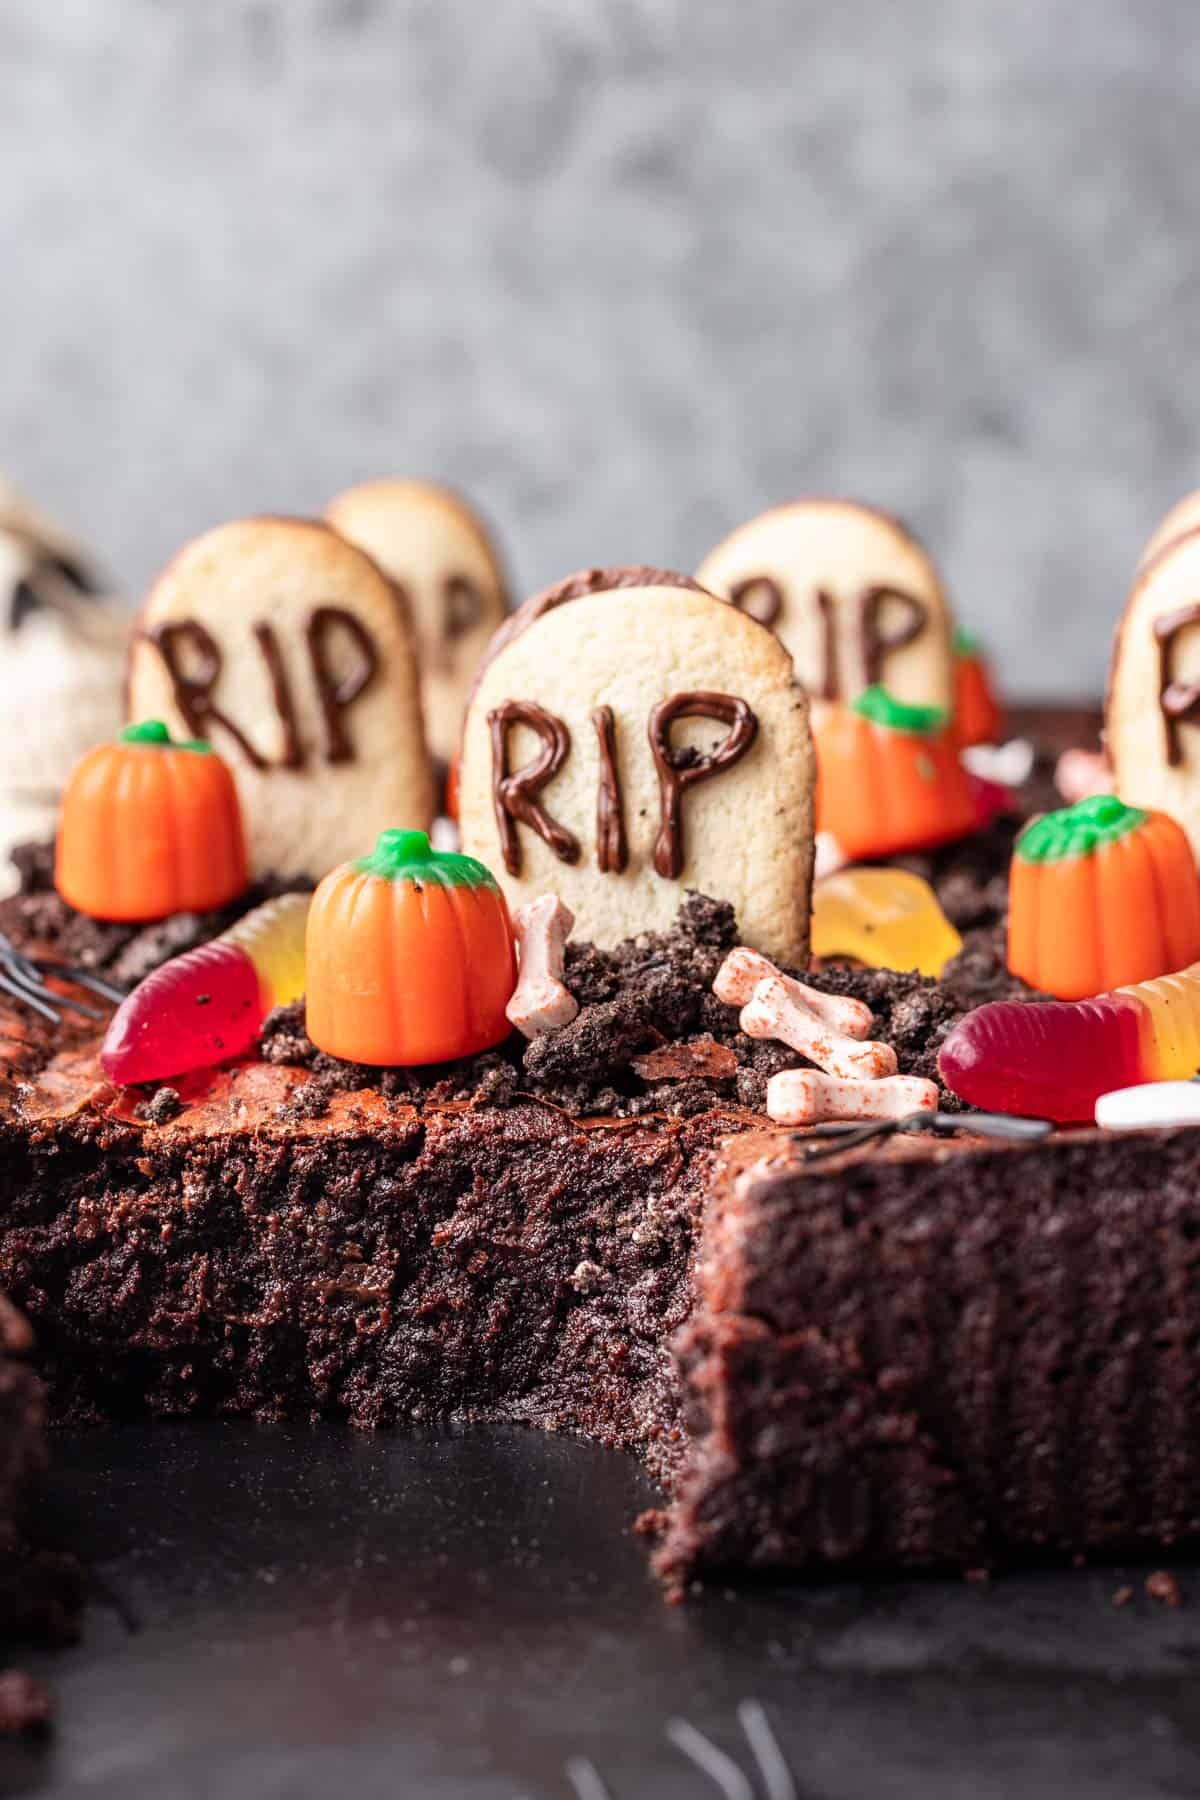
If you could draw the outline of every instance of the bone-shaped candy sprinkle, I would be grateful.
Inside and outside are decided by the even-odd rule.
[[[760,981],[738,1017],[741,1029],[750,1037],[780,1041],[803,1055],[830,1074],[852,1080],[876,1080],[896,1074],[897,1062],[894,1050],[886,1043],[855,1040],[832,1026],[789,992],[782,977],[776,976]]]
[[[936,1110],[939,1096],[936,1084],[928,1079],[895,1075],[883,1079],[862,1081],[837,1078],[814,1070],[785,1070],[771,1077],[767,1085],[766,1107],[769,1118],[782,1125],[811,1125],[833,1120],[862,1121],[905,1117],[914,1112]]]
[[[741,945],[728,953],[713,982],[713,992],[723,1003],[741,1007],[751,1000],[759,983],[770,978],[780,981],[791,998],[847,1037],[864,1040],[868,1038],[873,1025],[872,1011],[865,1003],[853,998],[826,994],[808,985],[783,975],[765,956]]]
[[[510,1022],[530,1040],[558,1029],[573,1021],[580,1007],[563,982],[565,944],[574,923],[574,914],[556,895],[544,894],[518,908],[513,919],[518,941],[519,975],[517,985],[505,1011]]]

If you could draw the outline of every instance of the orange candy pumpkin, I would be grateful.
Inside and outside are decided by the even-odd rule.
[[[443,803],[446,816],[457,823],[459,814],[460,757],[457,752],[451,757],[447,770]]]
[[[63,798],[57,838],[55,882],[59,895],[77,910],[101,919],[125,922],[153,921],[181,911],[206,911],[223,906],[243,892],[248,884],[247,851],[236,789],[228,767],[206,742],[173,742],[160,720],[128,726],[115,742],[92,749],[73,769]]]
[[[975,825],[975,807],[967,775],[959,759],[957,743],[940,709],[907,705],[894,699],[879,685],[865,690],[850,704],[827,707],[814,726],[817,759],[817,829],[830,832],[851,862],[934,845],[966,835]]]
[[[516,960],[512,929],[505,900],[489,871],[472,857],[433,851],[424,831],[385,830],[371,856],[336,867],[320,884],[311,904],[307,934],[307,1031],[317,1048],[344,1060],[382,1066],[437,1063],[477,1053],[502,1041],[512,1029],[504,1011],[516,985]]]
[[[1064,1000],[1077,1000],[1181,970],[1200,959],[1200,878],[1186,834],[1169,815],[1128,807],[1113,795],[1100,795],[1035,819],[1018,838],[1010,871],[1009,969],[1033,987]]]
[[[1003,716],[993,685],[990,667],[976,639],[960,630],[954,638],[954,732],[960,747],[998,743],[1002,734]]]

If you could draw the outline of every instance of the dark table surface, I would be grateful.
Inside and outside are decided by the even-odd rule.
[[[633,1462],[586,1445],[513,1430],[455,1435],[365,1437],[339,1428],[143,1423],[58,1437],[51,1507],[69,1525],[109,1598],[93,1604],[79,1648],[21,1659],[57,1689],[61,1721],[49,1746],[0,1750],[0,1793],[172,1800],[300,1797],[630,1800],[637,1796],[844,1800],[1195,1796],[1200,1790],[1200,1569],[1177,1568],[1183,1604],[1171,1610],[1143,1592],[1148,1567],[1014,1574],[981,1586],[939,1579],[711,1589],[679,1608],[663,1605],[629,1522],[655,1495]],[[690,1761],[682,1719],[733,1760],[719,1781]],[[764,1717],[792,1775],[754,1761]]]

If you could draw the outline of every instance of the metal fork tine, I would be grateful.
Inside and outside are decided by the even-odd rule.
[[[27,956],[16,948],[7,934],[0,932],[0,961],[6,962],[30,980],[39,980],[39,972],[35,963]]]
[[[41,972],[69,981],[118,1004],[127,997],[127,990],[121,988],[92,972],[62,963],[42,959],[37,966]]]
[[[0,990],[23,1002],[51,1022],[58,1025],[61,1021],[61,1014],[50,1005],[22,986],[4,969],[0,966]]]
[[[65,1007],[93,1019],[100,1019],[104,1016],[102,1012],[73,996],[57,994],[47,988],[39,975],[28,979],[21,969],[8,965],[7,972],[10,980],[30,998],[43,1000],[49,1004]],[[4,966],[4,959],[0,956],[0,966]]]

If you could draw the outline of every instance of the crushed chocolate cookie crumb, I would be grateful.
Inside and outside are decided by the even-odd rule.
[[[159,1087],[153,1095],[142,1101],[136,1109],[139,1117],[152,1125],[164,1125],[176,1118],[183,1109],[184,1104],[178,1090],[168,1085],[164,1085]]]
[[[329,1109],[330,1088],[318,1080],[297,1083],[279,1110],[280,1119],[295,1121],[322,1117]]]
[[[570,991],[582,1006],[590,1006],[612,999],[617,991],[618,979],[610,957],[589,942],[575,943],[569,940],[565,948],[565,965],[566,981]]]
[[[528,1042],[515,1033],[494,1051],[455,1063],[410,1069],[373,1069],[337,1061],[316,1050],[305,1033],[303,1002],[273,1011],[264,1028],[261,1051],[267,1061],[306,1068],[311,1078],[288,1103],[291,1116],[317,1116],[332,1091],[371,1088],[394,1102],[419,1099],[508,1107],[524,1096],[538,1098],[575,1116],[636,1118],[653,1113],[688,1119],[720,1104],[763,1113],[769,1077],[804,1061],[783,1043],[748,1038],[738,1027],[738,1009],[720,1003],[711,986],[723,958],[739,939],[731,906],[690,892],[670,930],[639,935],[606,952],[587,942],[567,946],[565,979],[581,1010],[566,1027]],[[814,987],[866,1000],[877,1020],[877,1035],[895,1047],[901,1072],[937,1079],[936,1056],[945,1035],[977,997],[967,996],[972,967],[982,967],[991,981],[991,950],[981,943],[960,977],[961,993],[914,974],[834,965],[804,976]]]
[[[307,1036],[305,1025],[305,1001],[300,999],[286,1005],[273,1008],[264,1022],[261,1035],[260,1053],[264,1060],[275,1064],[310,1067],[319,1054]]]
[[[764,1113],[769,1077],[804,1060],[783,1044],[747,1038],[738,1027],[738,1011],[719,1002],[711,986],[723,958],[740,940],[730,904],[688,892],[671,929],[641,934],[607,951],[583,941],[566,945],[564,981],[581,1009],[569,1026],[529,1042],[515,1032],[495,1050],[457,1062],[421,1068],[370,1068],[325,1057],[306,1036],[303,1001],[273,1011],[264,1027],[260,1053],[266,1061],[305,1069],[309,1076],[283,1105],[284,1117],[319,1118],[336,1091],[373,1090],[394,1106],[418,1100],[507,1107],[532,1096],[576,1116],[636,1117],[655,1112],[686,1119],[720,1104]],[[943,1040],[962,1013],[988,999],[1030,995],[1006,970],[1005,949],[1006,860],[1015,826],[1003,819],[972,840],[903,861],[931,880],[965,935],[964,947],[937,983],[909,973],[831,965],[803,977],[818,988],[864,999],[876,1016],[875,1035],[894,1045],[902,1073],[937,1079],[936,1056]],[[222,931],[249,906],[305,883],[262,883],[220,914],[182,915],[149,927],[107,925],[72,912],[53,890],[53,845],[38,845],[17,853],[23,892],[0,904],[0,920],[83,966],[99,968],[124,983],[132,983],[163,961]],[[171,1100],[153,1097],[143,1117],[165,1124]],[[962,1110],[953,1096],[942,1095],[947,1110]]]
[[[963,948],[942,972],[941,985],[955,1003],[964,1010],[995,1000],[1036,998],[1034,991],[1010,972],[1007,965],[1006,921],[965,934]]]
[[[501,1057],[492,1055],[481,1069],[473,1097],[476,1104],[503,1107],[511,1105],[516,1098],[519,1087],[517,1070]]]
[[[23,894],[54,891],[55,839],[26,841],[13,846],[10,852],[10,859],[18,875],[19,891]]]
[[[253,907],[286,892],[307,891],[314,884],[301,876],[291,880],[269,878],[255,883],[228,906],[205,913],[180,913],[149,925],[106,922],[79,913],[62,900],[54,888],[54,842],[18,845],[11,854],[20,878],[20,892],[0,903],[0,929],[12,928],[19,939],[38,943],[78,968],[104,973],[119,985],[132,987],[165,961],[221,934]]]
[[[1007,915],[1008,893],[1008,868],[1014,840],[1026,821],[1005,815],[990,822],[988,826],[966,838],[926,852],[909,853],[889,859],[894,865],[918,874],[931,885],[947,918],[961,932],[1003,923]]]

